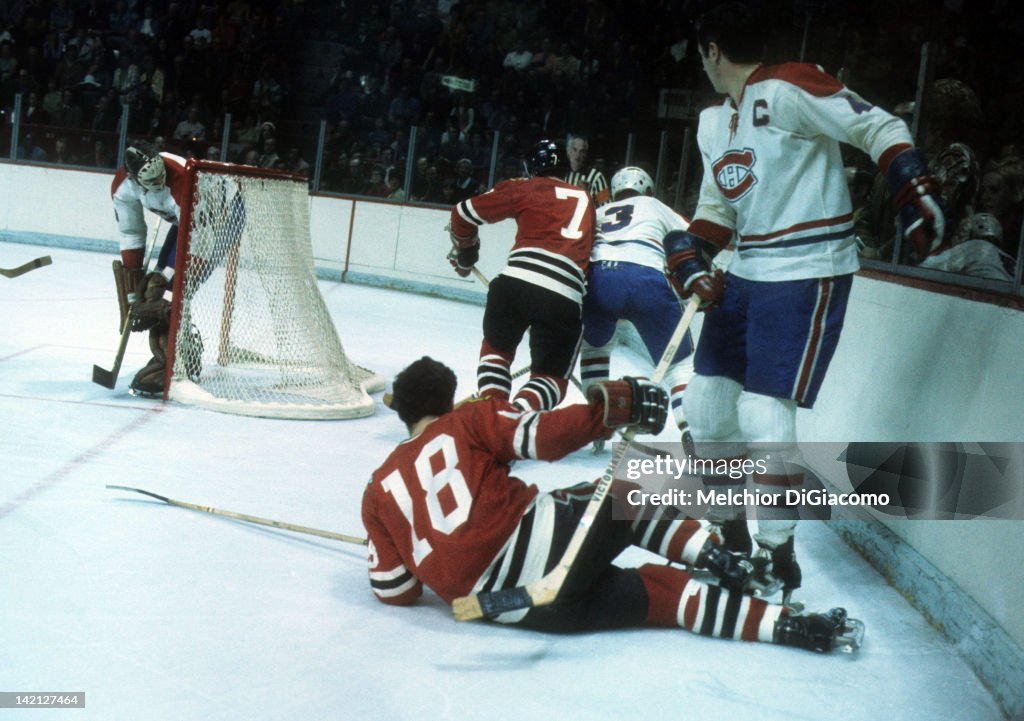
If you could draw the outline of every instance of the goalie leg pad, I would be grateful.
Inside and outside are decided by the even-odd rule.
[[[168,328],[165,326],[159,329],[155,328],[150,331],[149,344],[153,357],[135,376],[130,384],[131,391],[139,396],[150,397],[162,396],[165,386],[166,355],[168,342]]]
[[[139,298],[139,288],[143,283],[145,272],[142,268],[132,269],[126,269],[120,259],[112,261],[112,267],[120,316],[120,323],[119,328],[124,328],[131,306]]]

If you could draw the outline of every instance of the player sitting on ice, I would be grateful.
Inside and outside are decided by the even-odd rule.
[[[560,560],[594,489],[588,482],[546,493],[510,475],[510,463],[517,459],[556,460],[604,435],[608,429],[635,426],[642,432],[659,433],[667,419],[668,399],[663,388],[643,379],[626,378],[594,384],[588,394],[589,402],[548,411],[526,411],[501,398],[475,400],[453,407],[456,377],[447,366],[425,356],[402,371],[394,380],[392,406],[411,433],[375,472],[363,496],[362,515],[369,539],[369,574],[371,586],[379,601],[399,606],[415,603],[425,585],[447,602],[468,594],[512,588],[538,580]],[[626,492],[635,485],[616,480],[554,604],[500,614],[495,620],[545,632],[572,632],[647,625],[684,628],[703,635],[783,644],[821,651],[858,646],[864,625],[847,618],[845,610],[837,608],[825,614],[793,615],[784,607],[741,593],[751,568],[744,558],[723,550],[715,536],[674,509],[660,506],[653,515],[625,502]],[[707,567],[723,585],[704,585],[676,566],[652,564],[622,569],[611,563],[629,545],[643,547],[672,561]]]

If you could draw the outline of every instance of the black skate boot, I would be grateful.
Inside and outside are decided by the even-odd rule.
[[[748,592],[748,585],[754,569],[747,557],[730,551],[715,544],[712,540],[708,538],[696,559],[695,568],[706,570],[718,581],[718,585],[729,590],[741,592]]]
[[[713,524],[717,527],[716,531],[721,538],[723,547],[732,552],[749,557],[752,552],[753,546],[746,519],[743,515],[738,518]]]
[[[781,616],[775,623],[773,642],[777,644],[797,647],[823,653],[827,653],[837,649],[849,653],[856,651],[862,644],[865,630],[864,625],[860,620],[848,618],[845,608],[837,607],[826,613]]]
[[[802,585],[802,573],[795,556],[794,540],[792,536],[783,543],[773,548],[762,544],[751,560],[755,568],[755,577],[766,589],[772,587],[776,590],[781,589],[783,593],[783,604],[788,605],[793,591]],[[772,595],[767,592],[763,595]]]

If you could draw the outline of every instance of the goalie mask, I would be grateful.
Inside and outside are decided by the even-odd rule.
[[[137,182],[147,191],[158,191],[164,187],[166,180],[166,168],[163,160],[158,153],[150,154],[136,147],[128,147],[125,152],[125,168],[128,176]]]
[[[631,190],[640,195],[653,195],[653,182],[650,177],[643,169],[633,166],[629,166],[621,169],[613,175],[610,185],[610,191],[613,198],[617,199],[620,193]]]
[[[531,151],[526,164],[526,170],[530,176],[555,175],[561,175],[565,164],[565,159],[557,144],[553,140],[543,139],[538,142]]]

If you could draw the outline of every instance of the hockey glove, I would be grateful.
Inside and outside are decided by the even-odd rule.
[[[447,257],[453,268],[459,276],[464,278],[469,276],[473,268],[479,259],[480,244],[478,239],[476,243],[467,247],[453,247]]]
[[[714,245],[686,231],[672,231],[665,236],[663,243],[672,285],[681,298],[687,299],[695,293],[701,300],[701,310],[710,310],[719,304],[724,294],[725,283],[723,274],[720,269],[711,270],[711,260],[716,249]]]
[[[908,253],[910,261],[916,263],[935,252],[942,246],[945,239],[945,215],[938,182],[929,172],[926,162],[917,149],[908,149],[897,155],[889,164],[886,175],[891,195],[893,208],[897,211],[899,231],[909,246]]]
[[[639,432],[657,434],[663,429],[667,419],[669,401],[667,392],[659,385],[648,380],[629,377],[614,381],[604,381],[593,384],[587,391],[588,401],[592,404],[602,402],[604,406],[604,424],[609,428],[617,428],[621,426],[636,426]]]
[[[139,289],[139,300],[131,307],[132,331],[137,332],[149,330],[168,320],[170,305],[164,297],[168,284],[167,279],[161,274],[157,272],[151,272],[144,279]]]

